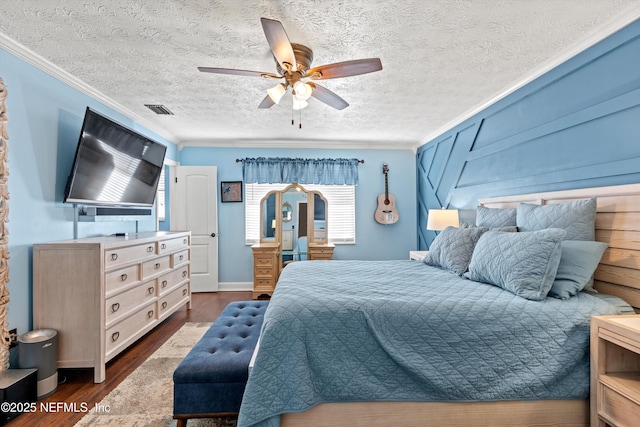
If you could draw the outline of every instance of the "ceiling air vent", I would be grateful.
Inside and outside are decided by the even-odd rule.
[[[147,107],[154,112],[159,115],[173,115],[175,114],[168,109],[168,108],[163,105],[149,104],[145,104],[146,108]]]

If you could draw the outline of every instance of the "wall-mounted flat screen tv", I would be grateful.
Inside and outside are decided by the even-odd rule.
[[[91,205],[134,206],[153,206],[166,151],[166,146],[150,139],[106,117],[87,107],[71,173],[65,191],[64,202]]]

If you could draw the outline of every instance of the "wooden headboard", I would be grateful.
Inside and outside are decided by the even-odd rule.
[[[640,184],[625,185],[560,191],[480,199],[479,204],[487,207],[498,208],[516,207],[520,203],[546,204],[563,203],[593,197],[597,197],[596,240],[610,244],[595,274],[595,287],[598,291],[620,297],[633,306],[636,312],[640,313]]]

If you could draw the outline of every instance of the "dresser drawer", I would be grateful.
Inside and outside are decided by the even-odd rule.
[[[139,310],[120,322],[108,328],[105,336],[107,361],[111,352],[118,350],[119,347],[126,346],[134,335],[156,321],[157,317],[156,304],[155,302]]]
[[[257,255],[254,259],[255,265],[257,267],[273,267],[274,265],[273,257],[272,256],[268,257],[258,257]]]
[[[638,419],[638,406],[640,402],[635,402],[600,382],[598,385],[598,413],[602,415],[607,422],[619,426],[626,426],[637,425]]]
[[[256,278],[273,278],[274,276],[274,268],[270,266],[256,266],[254,269],[254,274]]]
[[[115,267],[142,260],[152,257],[156,255],[156,243],[150,243],[148,244],[105,250],[105,268],[108,270]]]
[[[189,238],[186,236],[177,238],[160,241],[158,244],[158,253],[163,254],[177,251],[179,250],[188,248],[189,244]]]
[[[122,269],[110,272],[105,275],[105,288],[107,296],[112,293],[117,291],[120,289],[128,287],[139,281],[139,265],[134,265]]]
[[[167,313],[173,313],[172,309],[179,305],[183,304],[189,300],[189,284],[187,283],[181,286],[177,289],[169,293],[163,297],[159,300],[158,304],[159,318],[163,317]]]
[[[150,261],[144,262],[142,265],[142,280],[170,270],[170,256],[163,256]]]
[[[274,281],[273,279],[264,279],[256,278],[254,281],[254,289],[257,290],[273,290],[275,286]]]
[[[151,281],[147,283],[136,287],[120,294],[114,296],[106,300],[105,307],[106,324],[108,328],[112,322],[128,314],[132,311],[141,306],[155,301],[156,291],[155,281]]]
[[[159,296],[174,288],[181,283],[189,279],[189,264],[179,268],[158,278],[158,286]]]
[[[183,264],[187,262],[189,262],[190,258],[189,257],[189,250],[184,250],[171,255],[171,266],[172,268]]]

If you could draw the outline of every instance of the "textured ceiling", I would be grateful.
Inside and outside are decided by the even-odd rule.
[[[233,0],[0,0],[0,31],[5,39],[22,46],[74,77],[109,104],[175,142],[262,146],[303,145],[320,146],[413,147],[450,123],[499,94],[576,45],[596,36],[607,24],[633,9],[639,0],[261,0],[255,1]],[[384,67],[381,72],[321,82],[351,105],[340,112],[312,99],[302,113],[302,129],[298,129],[299,114],[293,115],[297,125],[291,126],[292,110],[280,105],[264,111],[257,107],[275,81],[261,78],[199,73],[197,66],[221,67],[277,72],[259,21],[262,16],[282,21],[290,40],[313,48],[314,66],[360,58],[379,57]],[[143,104],[163,104],[176,115],[159,116],[147,109]]]

